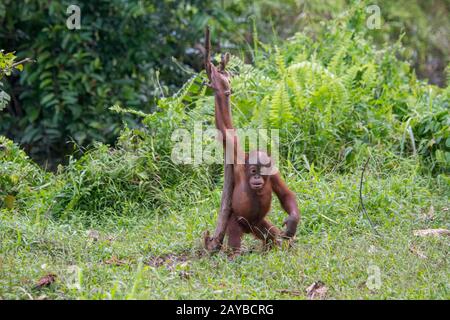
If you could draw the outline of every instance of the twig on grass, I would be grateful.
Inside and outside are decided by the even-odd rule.
[[[359,195],[361,207],[364,214],[369,222],[370,225],[374,232],[377,236],[381,237],[380,233],[377,231],[370,217],[367,212],[363,201],[362,190],[364,175],[366,169],[370,159],[370,155],[369,155],[365,163],[362,171],[361,174],[359,189]]]

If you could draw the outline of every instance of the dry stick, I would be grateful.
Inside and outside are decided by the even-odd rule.
[[[30,58],[26,58],[22,60],[14,63],[10,66],[13,68],[21,64],[22,64],[30,62],[36,62],[36,60]]]
[[[369,222],[371,227],[376,235],[380,237],[382,237],[381,236],[377,230],[376,230],[374,225],[367,212],[363,201],[362,192],[363,180],[365,171],[370,159],[370,156],[369,156],[366,161],[363,168],[361,175],[360,181],[359,192],[360,202],[362,210]]]
[[[0,68],[0,72],[3,72],[7,70],[11,70],[18,66],[19,65],[26,63],[33,63],[37,61],[35,60],[30,58],[26,58],[17,62],[14,62],[10,67],[4,68],[5,69]]]
[[[233,164],[227,164],[225,156],[224,182],[221,200],[221,205],[214,235],[213,237],[209,237],[209,231],[205,231],[204,242],[205,248],[209,251],[217,251],[221,249],[229,219],[231,215],[232,197],[234,186],[234,168]],[[209,27],[207,27],[205,33],[205,68],[211,87],[215,88],[211,74],[215,66],[211,64],[210,47],[211,49]],[[228,60],[228,55],[222,57],[220,68],[221,71],[225,71],[225,67]]]

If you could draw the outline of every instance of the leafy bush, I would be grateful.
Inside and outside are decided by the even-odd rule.
[[[172,163],[170,159],[170,150],[155,152],[155,138],[139,129],[125,129],[115,149],[106,145],[99,144],[80,159],[70,161],[67,167],[62,170],[59,176],[63,182],[58,189],[54,190],[56,207],[52,210],[55,216],[66,217],[74,210],[85,213],[90,216],[108,213],[115,214],[133,214],[133,208],[139,206],[154,211],[158,208],[182,208],[188,199],[200,198],[202,193],[198,191],[204,189],[213,184],[209,183],[210,177],[207,167],[193,168],[188,166],[180,167]]]
[[[1,136],[0,137],[0,207],[5,207],[9,209],[14,209],[20,207],[30,209],[36,201],[31,198],[35,195],[39,193],[42,188],[51,181],[51,174],[44,171],[35,164],[17,145]],[[45,202],[47,199],[43,199]]]
[[[412,157],[419,153],[425,161],[424,169],[447,173],[450,163],[446,158],[448,130],[448,90],[428,85],[417,79],[409,64],[399,59],[405,52],[400,42],[377,49],[366,34],[365,25],[366,14],[363,7],[356,7],[314,33],[314,37],[306,32],[297,34],[279,47],[267,46],[259,50],[255,66],[248,65],[235,57],[231,62],[234,114],[235,125],[242,128],[253,127],[280,128],[282,153],[287,162],[296,167],[344,168],[360,164],[367,155],[368,146],[403,156]],[[205,78],[201,75],[187,83],[176,99],[159,100],[160,110],[148,118],[157,122],[150,127],[171,131],[165,124],[177,121],[179,126],[192,128],[192,121],[211,120],[212,97],[197,87]],[[439,123],[427,125],[428,119]]]
[[[198,0],[172,1],[93,1],[81,3],[81,30],[68,30],[66,26],[67,8],[73,2],[67,1],[28,0],[24,2],[5,0],[0,5],[0,48],[17,51],[20,57],[36,57],[37,63],[27,66],[20,79],[13,78],[5,90],[13,96],[11,108],[1,114],[0,132],[21,144],[33,158],[42,163],[47,158],[51,165],[62,162],[64,155],[72,152],[72,145],[66,142],[70,140],[84,147],[95,141],[112,143],[119,133],[124,120],[131,128],[136,124],[133,117],[125,115],[121,118],[106,111],[108,106],[120,102],[136,109],[151,113],[155,106],[155,99],[172,94],[187,78],[191,68],[200,69],[201,64],[194,49],[207,22],[211,25],[222,48],[238,53],[248,61],[257,61],[263,43],[292,35],[296,30],[303,30],[312,37],[321,33],[323,20],[339,18],[342,12],[357,3],[362,9],[368,2],[351,0],[302,2],[291,0],[271,1],[235,0],[223,2]],[[382,13],[382,30],[369,30],[358,20],[353,26],[364,30],[378,44],[397,39],[404,29],[408,50],[421,74],[429,75],[427,61],[439,64],[437,74],[449,53],[445,45],[448,22],[445,13],[449,11],[442,0],[434,0],[431,6],[428,1],[390,0],[379,3]],[[360,9],[359,16],[366,18],[367,14]],[[402,9],[406,6],[412,10],[407,12]],[[280,87],[277,95],[284,93]],[[322,65],[330,61],[318,61]],[[437,84],[443,81],[434,79]]]
[[[9,112],[2,113],[0,132],[12,137],[27,149],[30,154],[39,159],[66,154],[70,146],[66,144],[69,139],[80,145],[86,145],[94,141],[113,142],[120,131],[123,120],[132,125],[132,118],[127,116],[122,119],[106,111],[109,106],[120,101],[130,106],[148,111],[152,108],[154,98],[166,95],[182,84],[186,77],[183,65],[190,60],[195,60],[195,52],[185,51],[197,42],[210,15],[207,9],[215,6],[213,2],[197,1],[92,1],[80,3],[81,15],[81,30],[70,30],[66,27],[67,7],[73,3],[67,0],[62,1],[31,0],[26,2],[7,0],[0,5],[0,47],[18,51],[20,57],[34,57],[38,62],[27,67],[19,79],[14,79],[11,83],[15,104]],[[177,64],[171,61],[172,57],[178,58]],[[220,14],[212,9],[211,14]]]
[[[449,106],[447,101],[447,110],[444,110],[438,113],[431,113],[417,120],[414,126],[415,135],[420,143],[418,147],[419,153],[425,156],[426,161],[432,168],[436,167],[450,168],[450,113],[448,110]]]
[[[0,50],[0,111],[2,111],[8,104],[10,100],[10,96],[3,90],[3,85],[2,78],[5,76],[10,76],[15,69],[19,70],[23,70],[23,64],[15,64],[14,61],[16,57],[13,52],[5,53],[4,54],[4,50]]]
[[[251,74],[236,77],[233,84],[237,93],[234,100],[242,112],[242,126],[267,126],[279,128],[288,150],[284,153],[291,155],[290,161],[295,164],[303,161],[301,155],[305,155],[307,160],[316,164],[334,166],[351,161],[363,145],[380,146],[401,154],[411,155],[415,153],[416,144],[421,147],[417,150],[424,158],[439,159],[438,170],[449,170],[450,162],[442,155],[449,149],[445,146],[449,131],[448,90],[426,85],[417,79],[409,64],[396,58],[405,54],[400,42],[377,50],[365,33],[365,11],[360,7],[356,7],[313,34],[314,38],[306,33],[298,33],[280,48],[269,48],[256,65],[263,72],[255,72],[247,68],[242,70]],[[405,142],[405,132],[410,131],[413,124],[419,135],[409,137]],[[434,123],[429,125],[427,119],[433,119]]]

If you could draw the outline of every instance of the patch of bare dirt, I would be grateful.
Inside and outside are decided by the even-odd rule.
[[[416,255],[417,256],[422,259],[427,259],[427,257],[424,253],[424,252],[419,249],[414,245],[412,245],[409,247],[409,251]]]
[[[169,269],[173,269],[176,265],[188,263],[190,261],[199,259],[203,257],[208,253],[203,250],[197,250],[199,251],[190,252],[170,253],[162,255],[156,256],[150,258],[147,263],[149,266],[156,267],[166,266]]]
[[[130,262],[128,260],[124,259],[120,259],[116,256],[114,255],[109,259],[104,262],[104,263],[109,265],[118,266],[128,265]]]
[[[283,294],[287,294],[293,296],[301,296],[302,294],[303,293],[298,290],[282,289],[281,289],[277,290],[277,291]]]

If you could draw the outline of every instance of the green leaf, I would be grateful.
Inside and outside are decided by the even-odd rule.
[[[5,204],[6,208],[11,209],[13,209],[16,199],[13,195],[6,195],[4,199]]]
[[[46,105],[52,100],[56,97],[55,96],[53,93],[50,93],[46,95],[40,100],[40,102],[42,105]]]

